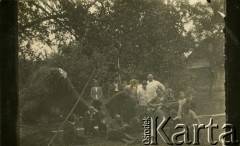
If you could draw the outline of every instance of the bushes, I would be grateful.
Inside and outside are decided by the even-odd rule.
[[[36,122],[43,119],[50,123],[51,120],[55,120],[61,116],[59,115],[66,115],[70,110],[76,101],[78,97],[78,95],[75,89],[70,80],[66,77],[64,77],[59,68],[49,67],[42,67],[32,75],[29,80],[28,86],[20,91],[20,108],[21,118],[23,122]],[[83,114],[87,108],[87,105],[82,101],[79,105],[77,110],[76,110],[78,114]]]

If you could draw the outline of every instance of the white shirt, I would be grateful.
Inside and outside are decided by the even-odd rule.
[[[96,98],[97,100],[98,98],[97,94],[96,93]],[[95,87],[96,92],[97,93],[97,87]]]
[[[119,91],[118,87],[118,83],[114,83],[116,93],[118,91]]]
[[[142,84],[140,84],[137,88],[137,93],[139,101],[139,105],[141,105],[146,106],[149,101],[149,99],[150,99],[148,94],[147,91],[148,90],[144,90]]]
[[[186,98],[182,98],[184,99],[180,99],[178,102],[179,104],[178,111],[178,115],[177,115],[181,120],[181,117],[183,106],[187,101]]]
[[[164,85],[159,82],[160,81],[153,80],[150,82],[151,81],[147,81],[148,85],[147,83],[147,92],[149,95],[149,99],[150,97],[149,101],[150,101],[157,96],[157,92],[156,91],[158,88],[162,88],[164,92],[165,89]]]

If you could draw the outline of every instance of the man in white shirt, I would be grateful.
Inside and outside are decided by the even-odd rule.
[[[147,104],[149,101],[148,102],[149,98],[149,97],[147,93],[147,86],[146,88],[147,84],[147,81],[145,80],[141,82],[143,83],[141,84],[139,84],[137,90],[138,97],[139,101],[139,105],[143,106],[147,106]]]
[[[98,81],[96,79],[94,82],[94,85],[91,89],[90,95],[93,102],[92,103],[92,104],[94,107],[95,108],[99,110],[100,110],[100,107],[102,103],[101,104],[102,100],[102,95],[103,97],[102,88],[98,85]]]
[[[161,88],[164,92],[165,88],[164,85],[159,82],[160,81],[154,80],[154,79],[152,74],[150,74],[146,77],[148,78],[147,85],[147,92],[149,96],[149,101],[150,101],[157,96],[157,92],[156,92],[158,88]]]

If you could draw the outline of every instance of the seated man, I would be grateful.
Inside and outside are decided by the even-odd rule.
[[[192,110],[195,110],[196,108],[196,104],[197,100],[196,102],[195,92],[194,89],[190,86],[188,86],[186,91],[186,95],[187,103],[189,104],[189,108]]]
[[[74,138],[76,134],[76,131],[75,122],[73,118],[73,116],[71,116],[66,123],[63,130],[64,130],[63,133],[63,140],[66,145],[68,145],[72,144]]]
[[[112,120],[110,121],[107,134],[108,135],[108,139],[110,140],[114,140],[121,141],[127,144],[130,144],[135,142],[134,138],[130,136],[130,135],[126,133],[126,131],[128,127],[128,125],[123,123],[121,119],[120,115],[116,114]]]
[[[157,92],[157,96],[151,100],[148,104],[150,109],[151,109],[154,114],[155,117],[158,117],[163,118],[161,117],[166,116],[166,111],[164,111],[163,106],[166,106],[167,104],[166,97],[165,99],[164,93],[162,89],[163,88],[158,88],[156,92]]]
[[[72,115],[65,124],[63,128],[63,140],[64,144],[68,146],[69,145],[78,145],[87,144],[87,140],[85,138],[78,135],[76,129],[75,124],[75,120],[73,116],[74,115]]]
[[[182,117],[181,121],[187,125],[188,126],[192,126],[192,124],[200,124],[200,121],[196,114],[193,110],[191,110],[189,105],[187,103],[183,108],[182,113]]]
[[[157,96],[151,100],[148,104],[149,106],[153,108],[158,109],[162,108],[163,104],[165,104],[167,102],[165,97],[164,94],[163,90],[160,88],[159,88],[155,91],[157,92]]]
[[[189,138],[191,139],[194,137],[192,137],[193,135],[192,130],[193,132],[192,128],[193,130],[193,124],[198,124],[199,126],[200,122],[200,121],[195,112],[190,109],[190,105],[187,104],[183,106],[182,113],[181,123],[184,123],[189,129]]]
[[[98,112],[97,111],[94,107],[90,106],[88,111],[86,113],[84,117],[83,123],[84,133],[85,134],[89,135],[91,137],[97,134],[99,132],[101,134],[105,134],[106,132],[106,126],[104,122],[102,122],[102,114]],[[98,132],[97,131],[94,127],[96,124],[98,127]]]

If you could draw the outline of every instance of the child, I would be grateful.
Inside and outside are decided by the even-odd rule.
[[[177,117],[174,118],[174,120],[179,119],[181,119],[182,111],[182,109],[186,102],[187,101],[185,96],[185,92],[181,91],[180,92],[180,99],[178,101],[179,106],[178,104],[178,110]]]

